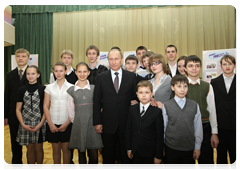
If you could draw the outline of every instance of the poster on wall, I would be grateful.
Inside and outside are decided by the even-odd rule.
[[[38,67],[38,54],[30,54],[30,60],[28,61],[28,65],[34,65]],[[15,60],[15,55],[11,55],[11,70],[15,69],[17,67],[16,58]]]
[[[105,67],[109,68],[108,57],[108,52],[100,52],[100,54],[97,60],[98,63],[105,66]]]
[[[223,56],[227,54],[227,55],[231,55],[236,58],[236,49],[223,49],[221,50],[217,50],[203,51],[202,66],[202,80],[205,81],[210,82],[211,80],[212,79],[218,77],[221,73],[222,75],[222,70],[220,66],[220,61]]]

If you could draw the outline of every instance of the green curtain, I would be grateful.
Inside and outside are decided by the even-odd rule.
[[[50,12],[48,13],[61,12],[66,12],[79,11],[92,10],[111,9],[117,9],[124,8],[122,9],[135,8],[140,8],[158,6],[156,7],[161,7],[170,6],[168,5],[12,5],[12,10],[13,14],[18,13],[43,13]],[[180,5],[172,5],[175,6],[182,6]]]
[[[52,46],[53,24],[53,13],[36,13],[34,14],[15,14],[14,13],[13,18],[15,18],[15,45],[12,47],[6,47],[4,53],[5,51],[7,56],[4,58],[9,61],[6,61],[5,62],[5,66],[8,67],[5,71],[10,71],[10,65],[9,67],[10,55],[14,54],[16,50],[20,48],[24,48],[28,50],[31,54],[38,54],[38,66],[41,72],[42,80],[43,84],[48,83],[49,81],[50,74],[51,70],[52,50]]]

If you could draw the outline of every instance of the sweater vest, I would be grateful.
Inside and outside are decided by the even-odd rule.
[[[165,144],[169,147],[176,150],[183,151],[189,151],[194,150],[195,146],[194,122],[194,121],[197,110],[197,104],[194,100],[186,99],[186,102],[182,110],[176,102],[174,98],[172,98],[164,103],[164,106],[166,110],[166,113],[168,117],[168,123],[166,128],[165,137]]]
[[[207,96],[209,91],[210,85],[210,84],[204,81],[200,80],[200,86],[197,82],[195,85],[191,84],[189,84],[187,96],[188,98],[193,100],[197,102],[199,106],[201,114],[202,122],[202,123],[206,123],[209,122],[209,111],[207,109],[208,104],[207,103]]]

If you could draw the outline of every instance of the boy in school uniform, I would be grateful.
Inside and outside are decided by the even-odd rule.
[[[143,46],[139,46],[136,50],[136,57],[137,57],[139,61],[139,65],[136,71],[140,76],[144,77],[149,73],[146,71],[146,67],[144,67],[142,60],[142,58],[143,52],[144,54],[147,50],[147,48]]]
[[[88,58],[89,62],[88,66],[90,70],[90,75],[88,77],[89,83],[94,85],[95,83],[95,76],[96,78],[97,74],[99,74],[107,70],[108,70],[107,67],[104,66],[99,64],[97,61],[98,58],[100,54],[99,49],[94,45],[92,45],[88,47],[86,51],[86,55]]]
[[[74,85],[78,79],[75,73],[75,69],[73,69],[71,65],[73,60],[73,52],[70,50],[66,50],[68,49],[64,50],[63,50],[61,54],[61,58],[62,62],[66,65],[67,69],[67,74],[65,75],[65,79],[70,83]],[[54,80],[56,80],[56,78],[54,74],[53,73],[54,77]]]
[[[165,149],[165,163],[170,164],[194,164],[197,159],[199,158],[200,154],[201,143],[203,138],[203,134],[201,116],[199,105],[193,100],[186,98],[186,95],[188,91],[188,80],[186,76],[180,74],[173,77],[171,81],[172,95],[170,100],[166,101],[163,105],[162,111],[164,119]]]
[[[143,53],[142,58],[142,62],[144,66],[146,69],[146,70],[148,73],[145,77],[145,79],[149,80],[153,78],[153,77],[156,75],[150,72],[149,64],[148,60],[149,61],[150,56],[154,54],[155,53],[151,51],[147,51]]]
[[[17,135],[19,126],[19,122],[16,116],[16,105],[18,97],[18,92],[20,88],[28,84],[28,80],[27,80],[25,71],[28,66],[27,64],[30,59],[30,53],[25,49],[21,48],[15,51],[15,57],[18,67],[13,70],[7,73],[5,85],[4,100],[4,124],[5,126],[9,124],[10,134],[11,138],[12,156],[12,164],[22,164],[22,147],[16,140]],[[38,84],[42,84],[41,79],[41,74],[37,80]]]
[[[176,58],[178,54],[177,49],[178,48],[174,45],[168,45],[165,50],[165,55],[168,59],[168,63],[167,64],[169,68],[170,72],[169,76],[170,75],[172,77],[173,77],[178,74],[180,74],[177,68],[177,58]]]
[[[230,158],[230,163],[234,163],[236,160],[236,74],[233,72],[236,67],[236,63],[234,57],[230,55],[226,55],[221,58],[220,63],[221,69],[222,67],[223,72],[220,76],[216,78],[211,80],[211,84],[213,87],[215,98],[216,109],[218,125],[218,132],[219,144],[217,150],[217,164],[228,164],[227,157],[227,150]]]
[[[212,86],[207,82],[203,81],[199,79],[199,75],[201,67],[201,60],[198,56],[194,55],[191,55],[185,59],[185,69],[188,75],[189,84],[188,91],[187,95],[189,99],[195,100],[199,105],[202,119],[203,135],[203,140],[201,148],[201,154],[198,160],[199,165],[200,164],[212,164],[214,163],[213,158],[213,148],[217,148],[219,142],[217,134],[218,134],[217,122],[215,105],[214,94]]]
[[[126,132],[126,144],[127,154],[130,159],[133,159],[133,164],[160,164],[162,160],[163,156],[164,136],[164,131],[163,118],[161,109],[157,108],[158,107],[151,106],[150,101],[153,94],[153,88],[151,83],[146,80],[142,80],[144,81],[139,82],[137,86],[137,95],[140,101],[140,103],[131,106],[129,112],[127,121]]]

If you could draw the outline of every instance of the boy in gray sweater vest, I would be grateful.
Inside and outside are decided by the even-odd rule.
[[[196,102],[185,97],[187,93],[188,89],[188,78],[180,74],[172,78],[171,83],[171,87],[173,92],[170,100],[166,101],[163,106],[162,111],[164,119],[165,143],[165,150],[166,162],[164,163],[171,164],[194,164],[197,159],[199,158],[200,154],[200,150],[203,137],[203,131],[202,126],[201,115],[199,107]]]

